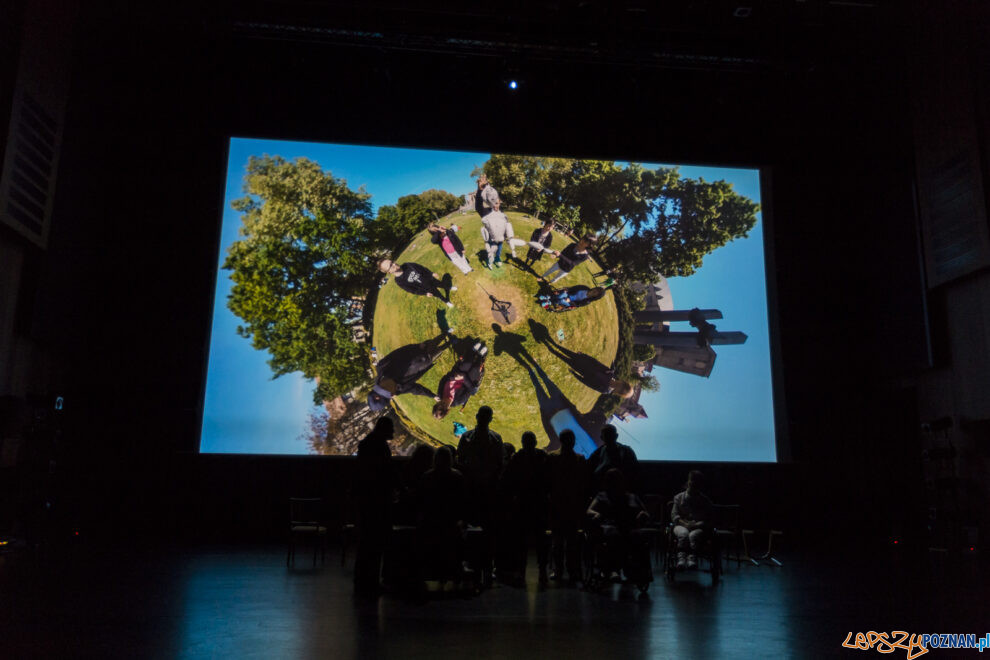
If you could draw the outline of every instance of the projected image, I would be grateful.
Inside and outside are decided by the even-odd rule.
[[[774,461],[776,456],[758,171],[593,160],[233,139],[231,143],[201,446],[203,452],[352,454],[377,417],[390,414],[398,424],[394,450],[405,454],[418,443],[455,445],[483,404],[496,411],[492,427],[517,446],[524,431],[536,432],[539,446],[553,451],[564,428],[575,431],[578,451],[588,455],[597,447],[603,424],[614,423],[642,460]]]

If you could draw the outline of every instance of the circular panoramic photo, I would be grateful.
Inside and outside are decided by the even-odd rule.
[[[554,451],[565,428],[576,433],[576,450],[588,456],[598,446],[602,426],[613,421],[641,457],[689,460],[774,460],[774,424],[758,171],[682,167],[627,162],[232,139],[201,442],[207,452],[353,454],[360,440],[383,414],[396,423],[393,451],[408,454],[418,443],[455,445],[485,404],[495,410],[492,428],[517,447],[525,431],[536,433],[538,446]]]

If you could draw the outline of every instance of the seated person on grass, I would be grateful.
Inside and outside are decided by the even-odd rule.
[[[577,285],[548,294],[538,296],[541,306],[549,311],[554,308],[571,309],[585,306],[604,297],[607,287],[596,287],[592,288],[584,285]]]

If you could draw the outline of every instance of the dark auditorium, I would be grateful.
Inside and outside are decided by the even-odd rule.
[[[0,658],[678,658],[961,657],[989,650],[990,418],[990,39],[990,4],[976,0],[553,0],[500,4],[366,0],[129,3],[106,0],[6,0],[0,11]]]

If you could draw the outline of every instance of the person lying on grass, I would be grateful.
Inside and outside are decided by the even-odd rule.
[[[383,272],[394,276],[397,285],[402,289],[414,295],[424,295],[428,297],[436,297],[445,302],[448,307],[454,306],[450,299],[450,292],[457,290],[457,287],[445,283],[438,274],[419,264],[412,262],[397,264],[388,259],[383,259],[379,264],[379,269]],[[445,287],[447,291],[445,296],[443,291]]]
[[[405,393],[436,398],[431,391],[416,381],[426,373],[449,346],[449,336],[445,333],[433,339],[421,343],[402,346],[389,353],[376,366],[376,377],[372,390],[368,396],[368,405],[373,412],[385,408],[393,397]]]
[[[460,269],[462,273],[467,274],[473,270],[469,264],[465,255],[465,250],[463,244],[453,229],[438,225],[432,224],[426,227],[431,234],[431,242],[437,244],[452,263]]]
[[[488,349],[483,342],[477,341],[466,356],[461,356],[450,371],[442,378],[439,384],[437,394],[437,402],[434,406],[432,412],[435,419],[444,419],[452,407],[464,406],[471,397],[478,392],[484,373],[484,366]]]

